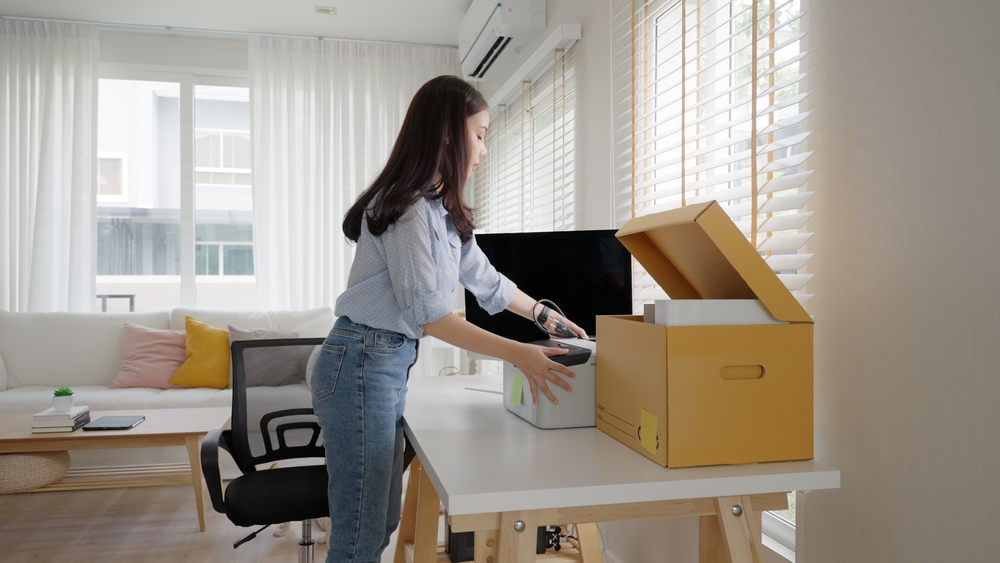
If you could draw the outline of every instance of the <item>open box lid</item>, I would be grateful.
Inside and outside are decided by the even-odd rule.
[[[813,323],[810,316],[767,264],[715,200],[631,219],[616,233],[617,237],[672,299],[758,299],[778,321]]]

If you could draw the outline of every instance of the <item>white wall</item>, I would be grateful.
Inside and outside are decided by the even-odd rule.
[[[993,0],[919,1],[813,0],[811,75],[816,176],[813,180],[816,237],[809,250],[817,252],[812,309],[816,317],[816,458],[842,470],[842,490],[807,494],[798,508],[804,519],[800,563],[918,561],[997,561],[994,533],[998,530],[1000,430],[1000,296],[1000,157],[1000,3]]]

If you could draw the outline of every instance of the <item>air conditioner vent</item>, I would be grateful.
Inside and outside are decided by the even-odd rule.
[[[496,41],[480,64],[472,74],[475,78],[480,78],[484,76],[510,43],[513,38],[507,37],[499,37]]]

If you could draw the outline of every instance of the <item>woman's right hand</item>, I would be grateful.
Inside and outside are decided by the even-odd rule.
[[[537,405],[539,389],[553,404],[559,404],[549,387],[549,383],[555,384],[569,392],[573,389],[558,373],[572,378],[576,376],[572,370],[549,359],[549,356],[563,355],[567,353],[566,349],[542,347],[510,340],[488,332],[471,324],[451,312],[438,320],[424,325],[424,333],[442,340],[457,347],[509,361],[517,367],[527,379],[532,397],[533,404]]]
[[[506,358],[517,367],[527,379],[531,393],[533,404],[538,406],[538,393],[539,389],[553,404],[558,404],[558,400],[549,388],[549,382],[553,383],[569,392],[573,391],[571,387],[562,377],[553,372],[558,372],[572,378],[575,377],[575,373],[567,367],[553,361],[548,357],[567,354],[567,349],[548,348],[529,344],[517,343],[511,358]]]

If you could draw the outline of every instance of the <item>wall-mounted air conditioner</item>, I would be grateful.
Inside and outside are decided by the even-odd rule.
[[[480,81],[503,81],[522,59],[533,51],[542,38],[546,25],[546,0],[474,0],[460,26],[458,37],[462,70],[468,79]]]

